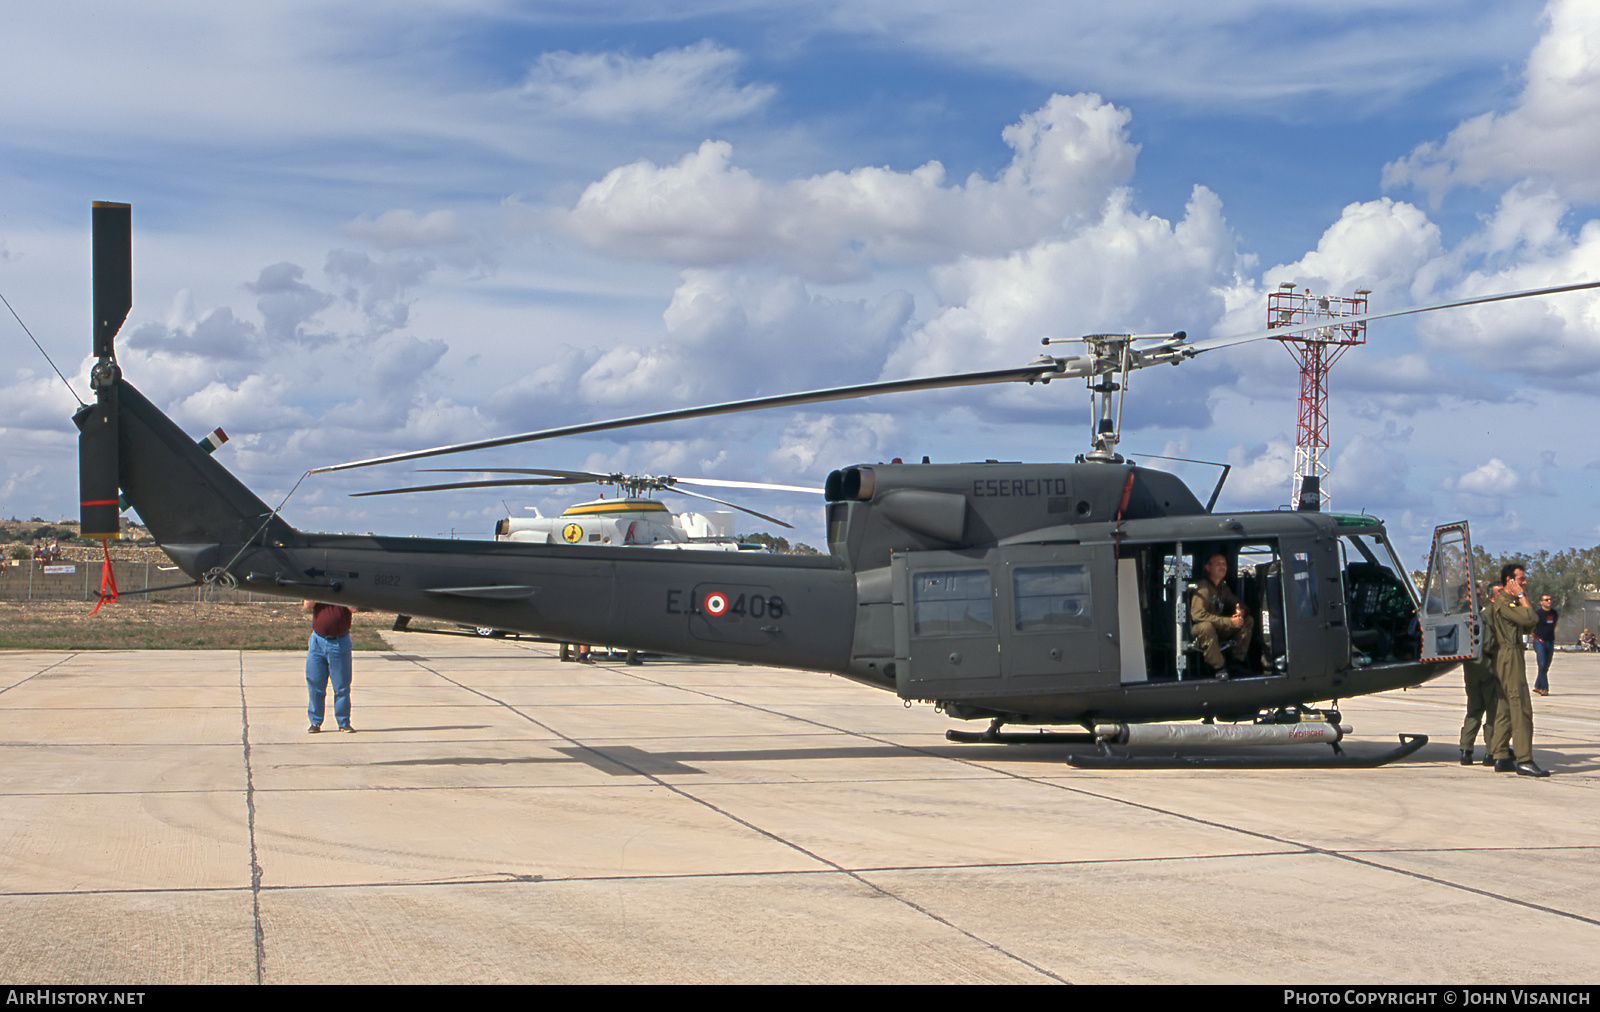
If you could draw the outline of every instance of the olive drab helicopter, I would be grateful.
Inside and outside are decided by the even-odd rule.
[[[492,488],[570,485],[592,483],[619,488],[622,497],[594,500],[569,506],[557,517],[544,517],[534,508],[534,517],[508,517],[496,523],[495,540],[535,544],[610,545],[661,549],[760,550],[765,546],[739,543],[733,528],[733,513],[726,511],[672,513],[649,493],[666,492],[704,499],[792,530],[792,524],[736,503],[681,487],[686,485],[821,494],[823,488],[736,480],[525,468],[490,468],[486,469],[424,469],[422,473],[492,473],[521,475],[525,477],[436,484],[353,493],[355,497]]]
[[[83,537],[117,537],[120,491],[176,565],[198,582],[641,650],[834,673],[939,707],[952,718],[989,720],[986,731],[949,734],[958,741],[1064,741],[1100,746],[1099,754],[1073,752],[1073,764],[1130,762],[1114,745],[1326,742],[1334,752],[1282,759],[1288,765],[1374,765],[1414,751],[1426,738],[1403,736],[1399,747],[1372,759],[1343,754],[1339,712],[1310,705],[1420,683],[1479,653],[1466,524],[1439,528],[1421,597],[1376,518],[1306,511],[1215,512],[1174,475],[1128,462],[1117,452],[1120,399],[1131,371],[1307,327],[1189,343],[1185,335],[1091,335],[1080,355],[1040,357],[1018,368],[866,384],[647,414],[316,468],[318,473],[676,420],[917,390],[1083,378],[1096,408],[1092,449],[1075,463],[860,464],[834,470],[825,481],[827,556],[769,555],[308,533],[290,526],[122,377],[113,339],[132,305],[130,207],[96,202],[93,211],[95,401],[78,412]],[[1201,661],[1188,620],[1187,594],[1195,575],[1218,553],[1227,561],[1237,594],[1257,621],[1245,668],[1220,679]],[[1600,287],[1593,282],[1341,319],[1351,323],[1459,306]],[[1006,734],[1005,725],[1078,726],[1081,732]]]

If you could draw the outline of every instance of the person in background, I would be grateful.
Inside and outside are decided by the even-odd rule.
[[[352,681],[352,650],[350,632],[353,617],[351,608],[306,600],[302,602],[302,609],[311,612],[313,629],[309,637],[306,670],[309,698],[308,707],[309,733],[320,733],[324,715],[325,697],[328,684],[332,682],[334,698],[334,714],[339,730],[352,733],[356,731],[350,720],[350,693]]]
[[[1532,635],[1537,664],[1537,674],[1533,691],[1542,696],[1549,695],[1548,674],[1555,646],[1555,629],[1559,614],[1553,606],[1552,598],[1548,593],[1539,597],[1539,604],[1535,611],[1536,624]]]

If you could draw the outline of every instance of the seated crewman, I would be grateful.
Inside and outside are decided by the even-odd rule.
[[[1216,678],[1229,677],[1220,645],[1223,640],[1231,641],[1231,652],[1235,660],[1243,664],[1247,659],[1254,623],[1242,604],[1226,584],[1229,568],[1227,557],[1221,553],[1214,553],[1208,559],[1203,570],[1205,576],[1198,583],[1190,599],[1191,634],[1196,647],[1202,651]]]

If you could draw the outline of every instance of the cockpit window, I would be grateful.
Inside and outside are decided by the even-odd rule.
[[[1460,540],[1443,539],[1436,547],[1436,556],[1429,575],[1430,582],[1426,589],[1425,612],[1431,615],[1453,615],[1471,611],[1472,594],[1470,564],[1465,554],[1464,543]]]
[[[1384,536],[1378,532],[1357,535],[1347,534],[1340,538],[1344,559],[1344,583],[1353,657],[1357,665],[1407,662],[1417,659],[1419,645],[1415,624],[1418,604],[1417,588]]]

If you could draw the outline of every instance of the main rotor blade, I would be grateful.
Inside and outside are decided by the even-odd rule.
[[[589,479],[570,480],[555,478],[547,479],[509,479],[454,483],[386,489],[350,494],[350,497],[362,497],[420,492],[525,486],[542,486],[587,484]]]
[[[1064,376],[1060,360],[1043,358],[1024,367],[902,380],[885,381],[790,394],[775,395],[633,416],[609,421],[585,423],[344,463],[312,469],[311,475],[483,449],[487,449],[565,436],[582,435],[655,423],[687,420],[758,409],[798,406],[886,394],[1013,382],[1032,382]]]
[[[667,490],[672,493],[700,498],[733,508],[789,529],[793,529],[792,525],[776,518],[742,506],[701,493],[678,489]]]
[[[616,474],[602,475],[594,472],[521,468],[458,468],[454,469],[418,469],[418,473],[446,473],[533,474],[564,477],[601,482],[611,482],[624,477],[657,478],[645,475],[627,476]],[[824,492],[824,488],[761,482],[668,476],[659,476],[658,480],[664,482],[669,489],[674,484],[688,484],[710,486],[815,493],[820,494]]]
[[[724,487],[813,493],[822,494],[825,490],[819,487],[800,486],[772,483],[700,478],[688,478],[676,477],[670,480],[675,484],[687,484],[714,487]]]
[[[575,482],[599,482],[610,481],[618,476],[613,474],[602,474],[586,471],[534,469],[528,468],[456,468],[454,469],[418,469],[418,473],[471,473],[540,475],[570,479]]]
[[[1190,353],[1197,353],[1285,335],[1373,320],[1385,319],[1446,309],[1514,300],[1531,297],[1600,288],[1600,281],[1596,281],[1455,300],[1442,303],[1350,316],[1330,317],[1317,322],[1289,327],[1276,328],[1245,335],[1209,339],[1184,345]]]

